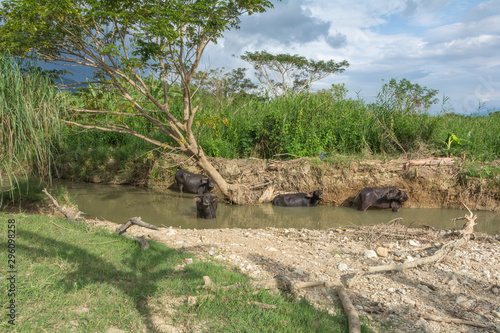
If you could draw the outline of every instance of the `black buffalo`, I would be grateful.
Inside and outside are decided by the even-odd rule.
[[[374,188],[370,187],[366,187],[359,192],[354,199],[353,202],[359,197],[358,211],[364,211],[370,206],[384,209],[391,208],[393,212],[397,212],[399,208],[402,208],[402,203],[408,200],[408,195],[402,190],[398,188],[394,187]]]
[[[324,194],[320,190],[316,190],[310,194],[305,193],[285,194],[278,195],[272,200],[272,204],[276,206],[296,207],[311,206],[316,206],[322,198]]]
[[[210,219],[216,218],[216,213],[218,202],[218,197],[206,192],[207,193],[200,194],[195,196],[196,205],[197,211],[197,217],[201,218]]]
[[[206,192],[210,192],[215,186],[214,180],[204,175],[191,173],[191,172],[181,169],[176,172],[175,177],[177,183],[181,194],[184,191],[190,193],[201,194]]]

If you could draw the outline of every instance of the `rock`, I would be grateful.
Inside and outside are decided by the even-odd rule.
[[[409,245],[416,247],[420,246],[419,242],[414,240],[409,240]]]
[[[349,270],[348,269],[348,268],[347,264],[343,263],[339,263],[338,266],[338,270],[343,271]]]
[[[395,292],[395,288],[391,288],[393,287],[387,289],[387,291],[391,293],[394,293]]]
[[[386,248],[382,247],[377,247],[376,252],[376,254],[380,257],[387,257],[388,255],[388,250]]]
[[[275,248],[273,247],[271,247],[267,250],[274,252],[279,251]]]
[[[412,257],[413,256],[408,255],[406,260],[404,261],[407,262],[412,262],[416,260]]]
[[[377,253],[373,250],[365,250],[363,253],[363,257],[366,259],[375,258],[377,257]]]
[[[467,301],[467,299],[466,298],[462,296],[458,296],[456,300],[456,303],[459,304]]]

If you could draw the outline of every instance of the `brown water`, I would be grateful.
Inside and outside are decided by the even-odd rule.
[[[276,207],[268,203],[255,206],[241,206],[219,203],[216,219],[210,220],[200,219],[196,217],[194,194],[182,194],[172,191],[165,193],[156,192],[145,188],[123,185],[107,185],[84,183],[75,183],[63,181],[57,183],[67,187],[69,193],[75,200],[80,210],[86,213],[85,218],[100,218],[119,223],[126,222],[130,217],[140,216],[142,220],[153,225],[203,229],[210,228],[264,228],[268,227],[291,228],[324,229],[345,226],[358,226],[385,223],[397,217],[403,218],[402,224],[409,226],[417,226],[426,225],[441,229],[460,229],[465,221],[452,222],[453,218],[464,216],[467,211],[463,210],[428,208],[402,208],[396,213],[389,210],[368,209],[364,212],[359,212],[353,207],[338,207],[327,205],[321,205],[314,207]],[[500,213],[478,211],[475,230],[491,234],[500,233]]]

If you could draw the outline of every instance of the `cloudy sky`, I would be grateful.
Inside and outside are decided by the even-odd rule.
[[[500,1],[428,0],[285,0],[275,3],[275,7],[264,13],[242,18],[241,29],[227,32],[222,40],[206,49],[204,56],[204,65],[210,64],[210,68],[224,67],[228,69],[251,66],[238,57],[246,52],[265,50],[272,54],[283,53],[296,54],[317,60],[347,60],[351,65],[342,75],[333,75],[315,84],[317,89],[329,88],[332,83],[345,83],[353,98],[357,95],[370,102],[380,90],[384,80],[405,78],[426,87],[439,90],[441,99],[443,94],[449,97],[455,113],[477,113],[479,103],[484,103],[484,108],[500,110]]]

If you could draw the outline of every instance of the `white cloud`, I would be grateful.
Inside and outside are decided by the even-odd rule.
[[[210,47],[206,52],[211,59],[219,58],[211,64],[217,68],[221,62],[227,67],[250,67],[238,57],[246,51],[266,50],[272,53],[299,54],[308,58],[321,59],[348,60],[351,65],[342,75],[332,76],[317,85],[318,88],[328,88],[331,83],[345,82],[349,90],[359,92],[368,100],[380,90],[382,79],[403,78],[440,91],[450,97],[456,112],[473,112],[481,99],[488,107],[500,109],[500,10],[500,1],[402,0],[385,1],[341,0],[332,1],[312,0],[290,0],[275,4],[276,8],[259,15],[243,18],[241,30],[228,32],[224,41],[224,48],[219,45]]]

